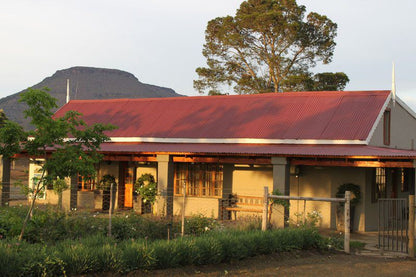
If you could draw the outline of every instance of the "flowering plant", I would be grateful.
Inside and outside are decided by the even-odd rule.
[[[144,203],[147,203],[154,204],[157,194],[157,184],[153,175],[148,173],[144,174],[142,174],[137,180],[134,185],[134,192],[141,196],[143,200]]]

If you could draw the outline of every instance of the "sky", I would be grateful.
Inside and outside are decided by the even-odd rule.
[[[172,88],[178,93],[190,96],[199,94],[193,88],[193,80],[198,78],[194,69],[205,65],[205,59],[202,54],[206,24],[211,18],[234,15],[242,0],[236,0],[71,0],[0,0],[0,98],[15,93],[35,84],[59,70],[75,66],[87,66],[119,69],[132,73],[142,82]],[[416,7],[416,0],[298,0],[298,4],[306,5],[307,12],[317,12],[325,15],[338,24],[337,45],[332,63],[328,65],[319,65],[312,71],[319,72],[345,72],[351,79],[345,90],[390,90],[392,81],[392,61],[395,65],[397,95],[416,111],[416,24],[414,14]]]

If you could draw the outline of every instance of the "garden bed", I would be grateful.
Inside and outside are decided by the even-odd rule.
[[[263,232],[259,230],[238,230],[228,229],[213,219],[197,215],[186,219],[185,236],[167,240],[168,234],[178,234],[180,229],[179,221],[169,221],[160,218],[146,217],[132,213],[114,215],[112,227],[112,237],[107,237],[108,220],[104,214],[90,213],[75,213],[65,214],[52,209],[37,209],[29,224],[23,241],[19,242],[15,238],[20,230],[22,219],[26,210],[23,206],[0,209],[0,233],[2,237],[0,241],[0,276],[14,276],[30,274],[36,276],[58,276],[105,272],[124,273],[136,270],[149,270],[180,267],[190,265],[216,264],[244,259],[253,256],[299,250],[323,250],[328,248],[329,240],[321,237],[315,228],[292,228]],[[249,225],[251,229],[257,224]]]

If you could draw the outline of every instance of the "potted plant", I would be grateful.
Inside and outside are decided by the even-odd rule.
[[[99,182],[97,186],[97,189],[102,190],[103,194],[103,198],[102,207],[103,210],[108,210],[110,206],[110,195],[111,185],[113,185],[113,193],[117,190],[117,185],[116,180],[114,176],[109,174],[105,174]],[[114,206],[114,199],[115,201],[114,195],[112,200],[113,204],[113,208]]]
[[[59,178],[53,181],[53,190],[58,196],[58,202],[57,206],[58,210],[62,210],[62,195],[63,191],[67,190],[69,187],[65,179],[59,179]]]
[[[151,213],[152,211],[152,207],[155,201],[156,201],[157,191],[157,183],[153,175],[149,173],[145,173],[147,174],[142,174],[137,180],[134,185],[133,189],[135,194],[140,196],[141,198],[141,208],[142,206],[141,212],[142,214],[147,213]]]
[[[361,200],[361,191],[360,186],[357,185],[352,183],[347,183],[338,187],[338,189],[336,193],[336,197],[341,198],[345,198],[345,194],[346,190],[351,192],[350,207],[350,230],[352,233],[354,224],[355,208],[360,202]],[[341,202],[338,208],[337,213],[338,223],[337,225],[341,227],[343,226],[344,210],[344,204],[345,203]]]

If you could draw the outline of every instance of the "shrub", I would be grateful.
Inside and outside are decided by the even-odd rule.
[[[154,257],[154,252],[152,248],[148,247],[148,244],[146,240],[142,240],[136,241],[127,241],[123,242],[122,254],[121,258],[123,262],[123,272],[128,272],[133,270],[142,269],[149,269],[155,266],[156,261]]]
[[[117,216],[113,218],[112,223],[112,234],[117,240],[138,239],[142,239],[146,238],[150,240],[161,239],[166,239],[167,237],[168,220],[154,217],[147,217],[133,213],[122,216]]]
[[[55,250],[56,254],[61,260],[65,262],[67,272],[73,274],[82,274],[86,273],[107,271],[118,272],[121,268],[121,261],[119,258],[121,255],[120,249],[118,248],[115,240],[101,235],[97,235],[89,237],[77,241],[67,240],[61,242],[55,246]]]
[[[49,253],[44,245],[38,244],[29,244],[25,242],[19,242],[15,240],[5,240],[0,242],[0,276],[66,276],[65,264],[59,257],[55,256],[55,253]]]
[[[193,264],[199,265],[208,264],[215,264],[219,263],[223,261],[225,255],[224,248],[216,237],[209,237],[201,236],[203,237],[196,238],[194,246],[195,255],[193,256],[193,260],[194,260]]]
[[[161,241],[163,240],[156,241],[151,245],[152,247],[155,259],[155,268],[171,268],[189,264],[189,259],[193,257],[189,254],[193,252],[187,250],[187,242],[180,239],[179,240],[167,241]]]
[[[119,242],[113,238],[109,238],[102,235],[96,235],[76,240],[69,239],[58,242],[54,245],[41,244],[19,243],[14,240],[0,240],[0,276],[18,276],[22,275],[43,276],[58,276],[86,274],[102,272],[126,272],[138,269],[168,268],[189,265],[214,264],[226,261],[237,260],[256,255],[282,251],[289,251],[293,249],[308,249],[312,247],[318,248],[323,246],[325,242],[314,229],[294,229],[276,230],[264,232],[258,231],[243,232],[239,231],[225,231],[208,233],[198,237],[187,237],[169,241],[162,240],[148,241],[143,239],[137,240],[127,240]]]
[[[215,219],[203,216],[202,214],[198,214],[185,219],[185,233],[187,234],[196,235],[200,235],[210,231],[217,230],[220,226],[220,225]]]

